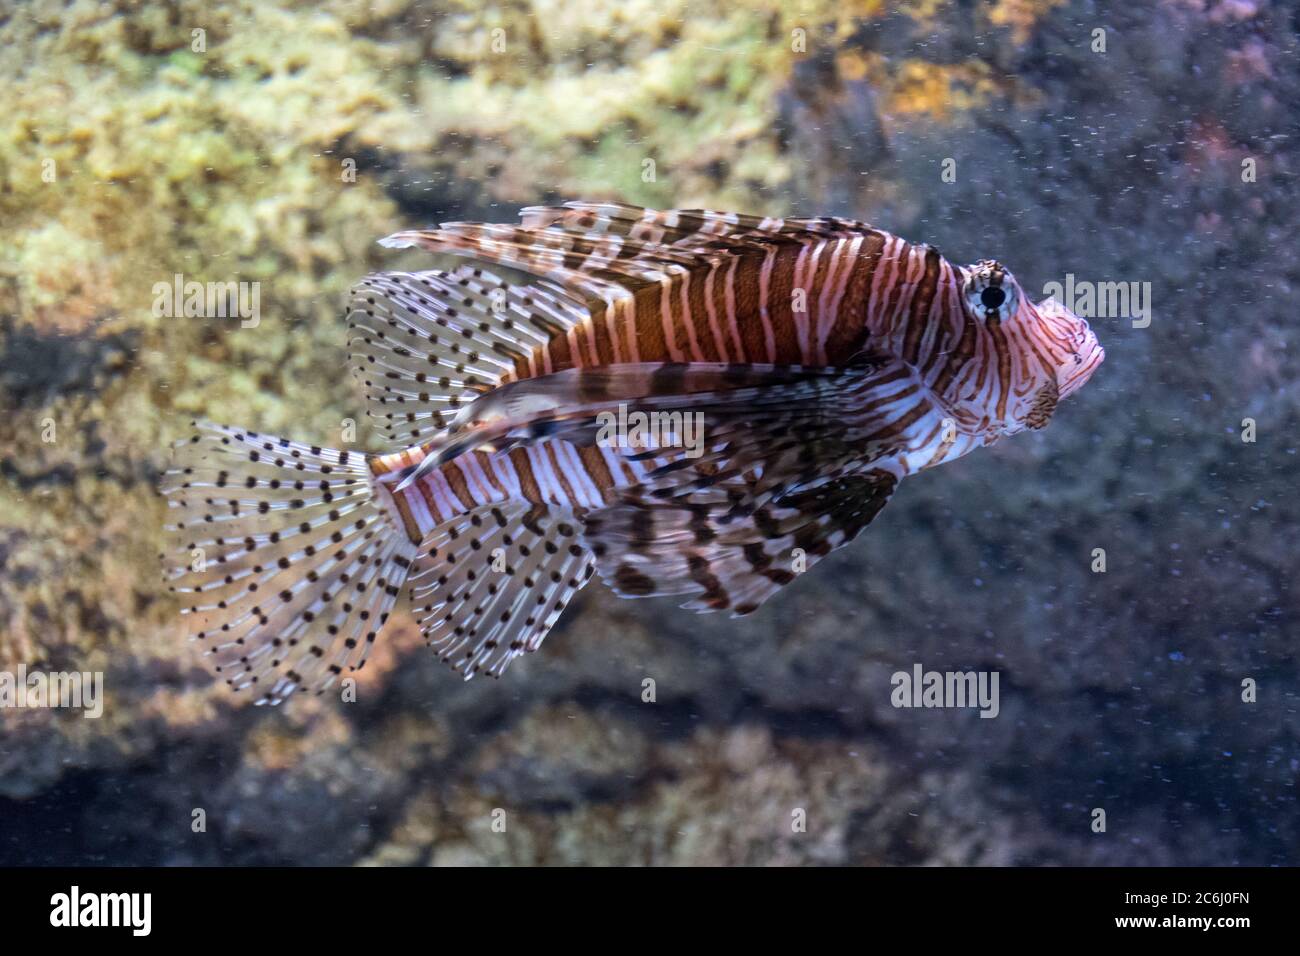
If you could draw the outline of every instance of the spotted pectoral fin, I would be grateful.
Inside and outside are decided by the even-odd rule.
[[[684,607],[702,612],[730,610],[737,616],[753,612],[771,596],[832,551],[852,541],[884,508],[900,480],[892,470],[872,468],[817,484],[776,499],[749,514],[740,517],[710,506],[628,500],[587,515],[582,538],[594,555],[599,576],[621,597],[694,595]]]

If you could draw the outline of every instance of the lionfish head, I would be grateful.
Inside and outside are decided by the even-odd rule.
[[[1057,401],[1081,389],[1104,359],[1104,351],[1089,324],[1052,297],[1033,304],[1008,269],[994,260],[983,260],[967,269],[964,287],[965,306],[986,329],[1002,333],[994,336],[994,352],[1005,350],[1010,381],[1005,418],[1008,424],[1037,428],[1045,424]]]

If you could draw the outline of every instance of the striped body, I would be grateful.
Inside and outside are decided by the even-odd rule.
[[[812,234],[762,248],[753,255],[709,263],[695,272],[665,270],[661,281],[620,282],[632,289],[631,299],[606,304],[606,290],[593,282],[586,300],[592,316],[519,356],[500,378],[502,383],[578,368],[635,362],[718,362],[839,366],[868,349],[896,354],[915,370],[921,386],[954,399],[943,411],[931,410],[896,467],[899,476],[950,461],[998,438],[1009,407],[1029,397],[1028,387],[1010,381],[1028,362],[1050,363],[1072,346],[1071,333],[1054,331],[1050,343],[1041,346],[984,326],[962,306],[963,274],[930,246],[912,243],[861,223],[831,220],[833,235]],[[583,511],[600,507],[616,492],[639,485],[648,469],[608,449],[545,443],[504,456],[470,455],[397,494],[394,506],[413,541],[466,508],[516,498]],[[620,254],[617,241],[582,256],[546,245],[501,258],[506,264],[543,273],[564,270],[603,278],[603,267]],[[423,459],[423,446],[412,447],[374,460],[372,467],[377,477],[403,471]],[[630,238],[654,241],[664,233],[656,221],[631,230]],[[784,220],[763,220],[759,229],[782,230]],[[482,227],[488,237],[515,227]],[[532,319],[546,324],[546,315],[534,312]],[[945,441],[945,419],[953,421]]]
[[[579,514],[602,507],[613,491],[634,487],[652,467],[652,463],[629,461],[612,448],[579,448],[563,441],[541,443],[499,455],[476,451],[460,457],[397,493],[390,490],[399,475],[424,458],[418,449],[376,457],[371,463],[372,473],[389,496],[401,525],[413,542],[422,540],[433,528],[476,508],[511,501],[557,506]]]

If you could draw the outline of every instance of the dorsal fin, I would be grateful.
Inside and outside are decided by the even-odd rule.
[[[403,448],[423,442],[441,430],[458,408],[506,380],[550,372],[545,345],[554,335],[564,334],[589,318],[582,306],[551,283],[515,286],[482,269],[467,265],[452,272],[386,273],[370,274],[353,289],[349,311],[349,360],[354,374],[365,390],[371,418],[387,439]]]
[[[784,218],[762,217],[716,210],[694,209],[658,210],[616,202],[571,201],[555,207],[527,207],[521,211],[521,224],[530,229],[552,228],[579,234],[624,236],[641,241],[689,248],[721,239],[739,239],[749,234],[784,235],[810,234],[825,237],[857,234],[872,227],[862,221],[835,218]]]
[[[466,401],[505,382],[569,368],[640,362],[643,355],[674,360],[777,358],[776,332],[762,305],[762,340],[745,342],[730,298],[718,304],[706,332],[687,316],[687,299],[727,288],[744,261],[749,282],[780,255],[793,255],[832,238],[860,234],[866,224],[838,219],[771,219],[702,210],[657,211],[609,203],[572,203],[564,207],[525,209],[522,225],[446,222],[436,229],[401,232],[380,241],[384,246],[421,248],[521,270],[538,278],[526,285],[512,285],[474,265],[448,273],[382,274],[368,277],[353,294],[353,364],[365,384],[377,424],[392,441],[405,445],[425,442],[439,432]]]
[[[562,218],[538,227],[449,221],[435,229],[398,232],[380,241],[389,248],[421,247],[432,252],[456,255],[501,264],[552,280],[593,303],[609,302],[611,295],[635,293],[642,287],[657,287],[674,274],[715,265],[719,260],[740,255],[764,255],[772,246],[796,246],[832,235],[819,229],[789,228],[726,233],[689,232],[695,241],[662,242],[635,237],[615,229],[583,230],[576,225],[584,219]]]
[[[591,318],[570,333],[568,343],[550,350],[561,367],[637,362],[642,360],[643,344],[650,358],[664,356],[683,361],[696,352],[697,329],[681,314],[670,320],[663,316],[682,307],[673,305],[687,289],[702,289],[745,256],[756,263],[787,248],[800,248],[818,237],[757,233],[741,242],[717,238],[709,248],[689,248],[645,242],[616,234],[569,232],[559,228],[532,229],[518,226],[447,222],[438,229],[397,233],[381,242],[392,247],[422,247],[432,252],[459,255],[532,273],[563,288],[565,294],[582,303]],[[736,329],[726,347],[739,358],[744,350]],[[774,346],[768,341],[769,358],[774,358]]]

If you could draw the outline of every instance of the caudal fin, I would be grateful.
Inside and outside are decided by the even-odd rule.
[[[366,455],[301,444],[232,427],[198,423],[192,436],[176,445],[173,465],[162,480],[170,511],[164,564],[171,589],[181,594],[188,630],[221,676],[236,690],[251,689],[259,703],[278,703],[297,690],[323,692],[341,675],[361,668],[400,591],[418,549],[376,500]]]

